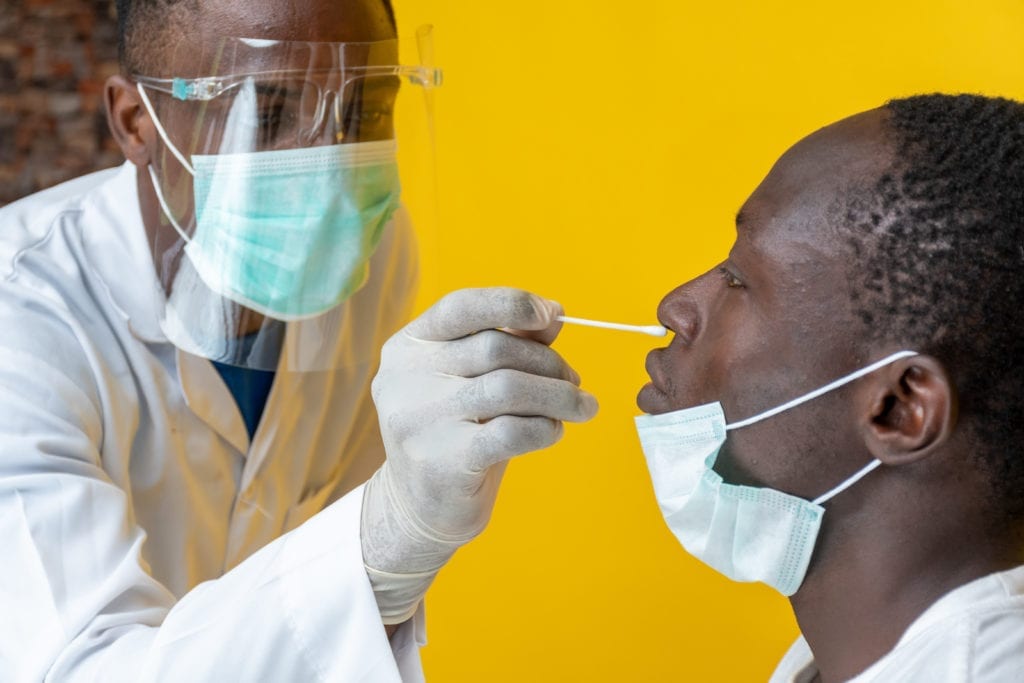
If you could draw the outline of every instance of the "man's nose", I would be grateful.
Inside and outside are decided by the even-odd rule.
[[[683,343],[689,345],[693,343],[699,335],[701,328],[701,316],[699,304],[695,296],[700,282],[703,276],[675,288],[663,298],[658,307],[658,318],[660,323],[674,333],[676,338]]]

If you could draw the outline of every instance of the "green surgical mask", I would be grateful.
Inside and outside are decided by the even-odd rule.
[[[389,140],[270,151],[194,156],[188,165],[158,125],[160,136],[193,177],[196,229],[190,237],[181,229],[163,198],[157,178],[152,181],[164,212],[187,243],[185,251],[204,283],[216,293],[260,313],[281,320],[294,320],[316,316],[340,304],[361,287],[368,275],[368,262],[379,242],[385,225],[399,206],[400,188],[395,140]]]

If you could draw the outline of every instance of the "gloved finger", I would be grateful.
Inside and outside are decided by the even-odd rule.
[[[559,303],[549,300],[547,301],[554,311],[554,316],[551,324],[547,327],[541,330],[531,330],[509,329],[503,330],[509,333],[518,336],[534,340],[548,346],[553,343],[562,329],[563,322],[553,319],[556,317],[564,314],[564,309]]]
[[[456,400],[460,402],[459,412],[475,420],[490,420],[502,415],[537,416],[573,422],[585,422],[596,414],[598,407],[595,397],[567,381],[538,376],[515,370],[500,369],[471,380],[456,393]]]
[[[473,472],[479,472],[515,456],[549,447],[558,441],[564,432],[562,422],[543,417],[525,417],[505,415],[496,418],[480,426],[472,441],[470,461],[468,465]]]
[[[445,296],[405,328],[407,334],[416,339],[427,341],[447,341],[461,338],[480,331],[501,328],[521,330],[545,331],[551,328],[559,309],[558,305],[543,298],[525,291],[511,288],[460,289]]]
[[[535,375],[565,380],[579,386],[580,377],[559,354],[542,343],[496,330],[488,330],[458,340],[438,344],[430,361],[434,370],[446,374],[469,378],[477,377],[499,369],[511,369]]]

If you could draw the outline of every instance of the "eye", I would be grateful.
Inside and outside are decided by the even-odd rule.
[[[740,280],[732,273],[724,267],[719,267],[719,272],[722,276],[728,288],[741,288],[745,287],[744,283]]]

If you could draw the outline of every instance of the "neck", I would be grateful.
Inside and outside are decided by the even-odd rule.
[[[892,650],[911,623],[946,593],[975,579],[1022,563],[1022,558],[1011,544],[993,542],[991,535],[979,530],[978,521],[923,505],[920,520],[907,519],[906,509],[892,504],[891,509],[851,510],[829,509],[834,519],[842,519],[842,528],[823,530],[811,569],[801,589],[790,600],[802,632],[813,653],[821,681],[828,683],[852,678]],[[935,524],[935,516],[941,517],[942,525]]]

